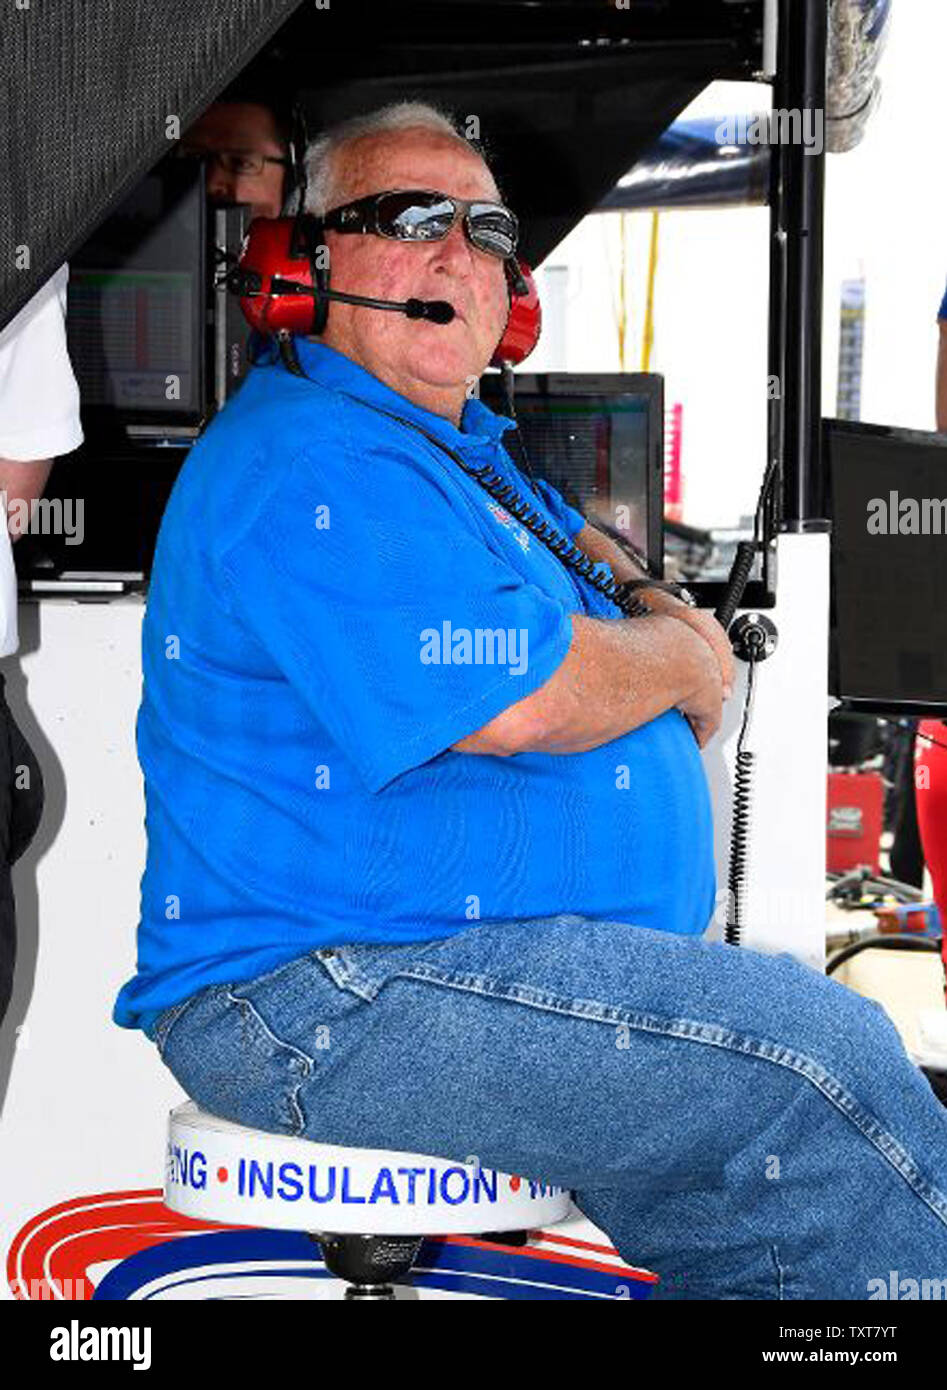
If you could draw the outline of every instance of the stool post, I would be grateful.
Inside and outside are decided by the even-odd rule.
[[[346,1283],[345,1299],[396,1299],[392,1282],[409,1272],[420,1248],[423,1236],[335,1235],[321,1233],[310,1235],[321,1247],[326,1269]]]

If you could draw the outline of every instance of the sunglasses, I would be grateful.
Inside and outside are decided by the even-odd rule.
[[[500,259],[514,256],[518,237],[518,224],[515,215],[503,205],[486,201],[468,201],[435,191],[411,190],[382,192],[359,199],[331,210],[323,219],[325,228],[342,233],[366,233],[404,241],[440,241],[446,238],[458,219],[462,219],[466,237],[475,248]]]

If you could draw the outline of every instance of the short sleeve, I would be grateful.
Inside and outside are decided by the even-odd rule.
[[[947,291],[946,289],[937,315],[939,320],[947,320]]]
[[[415,458],[409,446],[378,441],[364,445],[335,437],[291,460],[254,521],[220,559],[232,607],[373,792],[438,755],[541,686],[563,661],[572,639],[571,619],[565,605],[528,581],[488,545],[467,495],[438,474],[421,442]]]
[[[0,334],[0,456],[17,461],[43,460],[71,452],[83,442],[79,411],[79,393],[67,351],[65,324],[67,269],[64,265],[39,291]]]

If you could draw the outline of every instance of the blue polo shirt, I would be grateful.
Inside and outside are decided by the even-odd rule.
[[[316,948],[355,942],[403,942],[443,938],[481,921],[510,922],[568,912],[694,935],[708,926],[714,897],[711,813],[701,758],[688,724],[676,710],[588,753],[499,757],[452,752],[452,746],[549,680],[570,648],[573,613],[615,620],[619,610],[562,564],[414,424],[475,467],[488,463],[505,474],[551,523],[574,536],[584,522],[549,485],[536,500],[502,445],[506,421],[472,399],[459,428],[406,400],[354,363],[323,345],[296,340],[305,379],[275,365],[257,367],[189,454],[166,509],[159,535],[143,630],[143,694],[136,730],[146,794],[147,862],[142,880],[137,973],[121,990],[113,1013],[117,1024],[150,1030],[159,1012],[211,984],[249,979]]]

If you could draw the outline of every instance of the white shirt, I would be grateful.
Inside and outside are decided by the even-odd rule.
[[[25,462],[51,459],[76,449],[84,440],[79,415],[79,393],[67,351],[65,325],[68,267],[64,265],[49,279],[0,334],[0,458]],[[0,658],[13,653],[18,647],[16,581],[11,540],[7,529],[5,508],[0,507]]]

